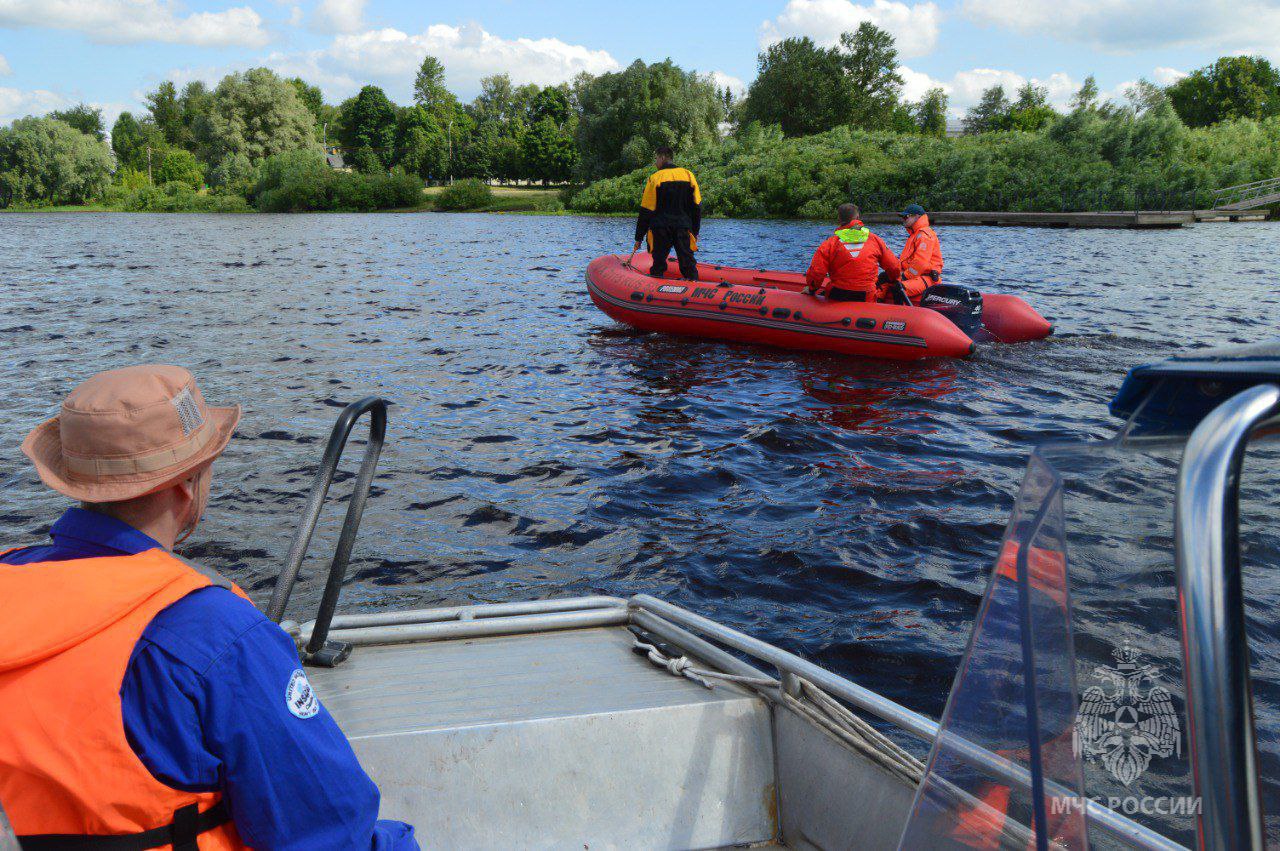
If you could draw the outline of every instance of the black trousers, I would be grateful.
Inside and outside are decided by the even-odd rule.
[[[668,263],[668,254],[673,246],[675,249],[681,274],[684,279],[694,281],[698,280],[697,264],[690,243],[690,233],[686,228],[663,227],[653,227],[650,231],[652,235],[651,254],[652,258],[651,275],[659,278],[665,274]]]
[[[867,302],[867,296],[866,292],[851,290],[837,287],[833,287],[825,294],[830,301],[851,302]]]

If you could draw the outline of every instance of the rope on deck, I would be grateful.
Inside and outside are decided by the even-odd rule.
[[[785,705],[817,726],[825,730],[851,749],[913,786],[919,785],[924,775],[924,764],[843,705],[809,681],[797,677],[801,694],[797,698],[781,690],[782,699]],[[645,653],[651,662],[677,676],[682,676],[709,689],[714,688],[714,681],[730,682],[751,687],[774,689],[778,687],[778,681],[771,678],[735,675],[695,666],[687,656],[669,657],[655,646],[636,639],[634,647]]]
[[[710,680],[717,680],[764,688],[773,688],[777,686],[777,681],[770,678],[754,677],[730,674],[709,669],[695,667],[692,662],[685,656],[673,658],[664,655],[658,648],[637,639],[634,645],[636,649],[644,651],[653,663],[668,670],[672,674],[685,677],[709,689],[714,688],[714,683]]]
[[[918,785],[924,776],[924,764],[815,685],[798,677],[801,689],[801,699],[783,692],[783,703],[796,712],[830,733],[849,747],[913,786]]]

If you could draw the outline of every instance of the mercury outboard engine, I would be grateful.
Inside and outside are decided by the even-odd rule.
[[[976,339],[984,333],[983,322],[983,297],[979,291],[966,287],[950,284],[935,284],[924,290],[919,299],[918,306],[933,310],[946,316],[972,339]]]

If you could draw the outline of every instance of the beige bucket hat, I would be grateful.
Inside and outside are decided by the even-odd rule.
[[[55,491],[84,502],[113,502],[131,499],[156,491],[216,458],[225,449],[240,418],[240,407],[220,408],[208,407],[190,372],[180,366],[146,365],[102,372],[81,383],[64,401],[59,415],[35,428],[23,442],[22,451],[33,462],[43,482]]]

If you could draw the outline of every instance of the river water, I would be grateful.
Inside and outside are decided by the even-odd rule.
[[[195,372],[209,401],[244,405],[238,436],[217,466],[210,515],[184,552],[232,575],[261,603],[268,597],[333,419],[342,405],[371,393],[393,401],[389,439],[341,608],[348,610],[589,594],[654,593],[781,645],[931,716],[939,715],[1032,444],[1069,436],[1104,438],[1115,430],[1105,406],[1129,367],[1197,347],[1259,341],[1275,334],[1280,311],[1280,225],[1209,225],[1161,233],[958,228],[940,230],[951,280],[1024,295],[1058,327],[1045,343],[987,348],[977,360],[895,363],[785,352],[635,333],[601,315],[585,296],[584,268],[596,254],[629,250],[631,222],[614,219],[434,214],[275,216],[12,214],[0,218],[0,271],[5,298],[0,334],[7,353],[0,366],[0,527],[9,546],[41,537],[63,504],[44,490],[19,454],[20,438],[80,380],[97,370],[148,361],[183,363]],[[702,236],[702,255],[732,265],[801,269],[828,229],[816,224],[709,221]],[[1280,672],[1271,666],[1258,686],[1269,755],[1280,753]],[[1253,636],[1264,661],[1280,657],[1273,620]],[[319,594],[315,578],[294,594],[293,614],[309,616]],[[312,552],[328,555],[340,517],[328,517]],[[1274,595],[1280,581],[1263,570],[1255,577]],[[902,231],[875,227],[896,249]]]

